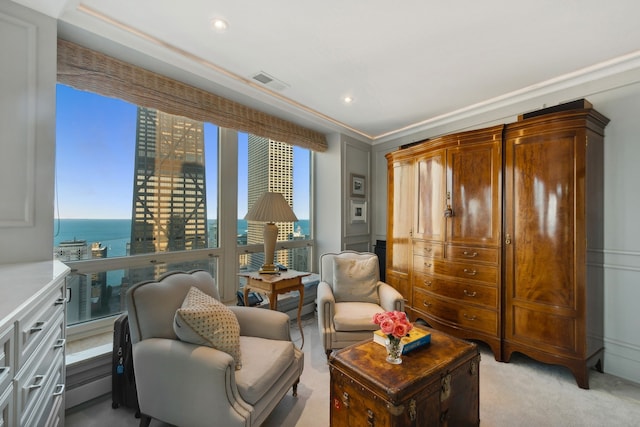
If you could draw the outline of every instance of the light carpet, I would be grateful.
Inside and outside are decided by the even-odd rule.
[[[590,390],[580,389],[569,371],[565,368],[540,363],[518,354],[514,355],[510,363],[497,363],[488,347],[480,343],[481,358],[480,369],[480,423],[481,427],[543,426],[583,427],[618,426],[640,426],[640,385],[606,374],[590,371]],[[296,399],[288,392],[262,427],[329,427],[329,370],[318,332],[317,319],[310,315],[303,319],[305,365]],[[126,408],[112,409],[110,394],[67,410],[65,425],[69,427],[137,426],[140,421],[133,416],[134,411]],[[295,320],[291,325],[292,333],[298,345],[302,342]],[[153,420],[151,427],[166,427],[166,424]]]

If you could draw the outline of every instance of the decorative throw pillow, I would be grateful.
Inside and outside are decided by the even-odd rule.
[[[377,290],[378,274],[378,260],[374,257],[363,260],[334,257],[333,282],[333,290],[335,298],[337,302],[362,302],[379,303]]]
[[[236,371],[242,367],[240,351],[240,326],[234,313],[223,304],[195,287],[191,287],[181,306],[176,312],[174,319],[174,331],[180,340],[195,344],[208,346],[227,353],[232,356],[235,361]]]

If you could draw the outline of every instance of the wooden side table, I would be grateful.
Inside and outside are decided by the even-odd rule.
[[[302,282],[302,278],[311,274],[307,272],[301,272],[293,270],[289,270],[274,274],[261,274],[257,272],[247,272],[239,273],[238,275],[247,279],[247,283],[244,287],[244,301],[248,301],[248,294],[251,289],[264,293],[268,296],[270,309],[277,310],[277,295],[295,291],[299,291],[299,300],[297,316],[297,321],[302,339],[301,350],[304,345],[304,335],[301,321],[304,293],[304,286]]]

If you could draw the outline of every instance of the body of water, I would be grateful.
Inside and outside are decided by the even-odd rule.
[[[54,223],[54,246],[58,246],[63,241],[85,240],[89,246],[95,242],[100,242],[103,246],[107,247],[107,257],[126,256],[126,248],[130,240],[131,232],[131,220],[127,219],[56,219]],[[294,231],[300,227],[300,231],[305,235],[309,236],[309,220],[300,220],[294,224]],[[238,219],[237,224],[237,235],[242,235],[247,233],[247,221],[243,219]],[[209,230],[216,229],[217,219],[209,220]]]

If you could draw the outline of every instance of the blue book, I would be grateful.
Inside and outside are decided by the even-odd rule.
[[[403,346],[402,354],[406,354],[411,351],[421,347],[430,343],[431,338],[431,334],[426,330],[414,327],[409,333],[409,334],[401,339]],[[384,346],[385,344],[386,336],[380,329],[373,332],[373,341]]]

